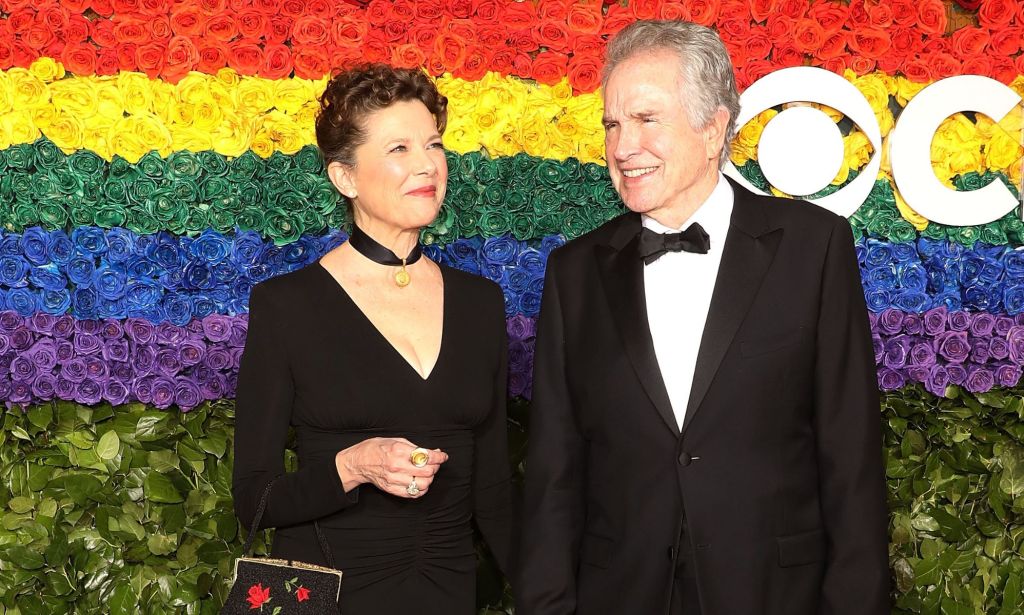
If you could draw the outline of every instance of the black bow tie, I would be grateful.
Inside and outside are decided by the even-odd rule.
[[[697,223],[693,223],[683,231],[676,233],[658,233],[645,227],[641,229],[639,240],[639,252],[646,265],[655,261],[667,252],[676,252],[683,251],[704,254],[709,251],[710,243],[708,233]]]

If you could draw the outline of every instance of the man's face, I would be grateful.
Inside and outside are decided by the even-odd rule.
[[[718,163],[728,114],[721,108],[706,128],[696,129],[691,124],[685,109],[688,98],[677,55],[668,50],[636,55],[620,63],[612,72],[603,91],[606,156],[612,183],[629,210],[650,215],[663,224],[677,227],[708,197],[718,180]]]

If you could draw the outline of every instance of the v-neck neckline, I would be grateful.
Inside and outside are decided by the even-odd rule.
[[[448,292],[449,285],[444,266],[438,263],[438,267],[442,278],[442,307],[441,336],[435,360],[431,369],[425,377],[416,368],[395,346],[360,307],[344,287],[318,259],[316,265],[339,292],[341,297],[348,302],[363,321],[390,350],[392,354],[400,360],[417,379],[424,383],[429,382],[440,366],[445,351],[448,329],[448,303],[449,299]]]

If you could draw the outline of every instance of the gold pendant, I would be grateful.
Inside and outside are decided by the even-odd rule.
[[[411,277],[406,270],[405,265],[405,259],[403,259],[402,267],[401,270],[395,273],[394,278],[396,285],[401,288],[408,286],[411,281]]]

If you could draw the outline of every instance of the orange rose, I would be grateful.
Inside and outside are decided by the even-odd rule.
[[[716,9],[717,21],[732,20],[742,20],[749,23],[751,19],[750,11],[748,5],[747,0],[716,0],[715,4],[718,8]]]
[[[834,2],[823,2],[821,3],[815,3],[808,12],[808,17],[816,21],[822,27],[827,37],[842,30],[849,18],[849,8],[845,5]]]
[[[407,40],[407,35],[409,27],[412,22],[398,19],[389,19],[387,23],[383,26],[382,30],[384,38],[391,43],[396,43],[400,41]]]
[[[876,64],[875,60],[862,55],[854,55],[851,60],[850,67],[853,71],[859,75],[864,75],[872,72],[876,69]]]
[[[328,2],[328,0],[308,0],[306,7],[306,14],[315,16],[322,19],[330,19],[335,13],[334,6],[335,2]],[[347,12],[352,9],[345,4],[341,5],[339,13],[343,11]]]
[[[933,79],[940,79],[960,74],[960,68],[961,62],[949,53],[940,52],[931,55],[930,62]]]
[[[390,19],[404,22],[408,25],[412,25],[415,20],[415,8],[408,0],[396,0],[391,4],[390,11]]]
[[[773,14],[777,11],[778,0],[751,0],[749,6],[752,19],[757,22],[763,23]]]
[[[30,48],[22,41],[15,41],[12,46],[12,63],[16,66],[29,66],[33,61],[39,57],[39,54]]]
[[[208,15],[212,15],[225,12],[227,3],[227,0],[198,0],[198,3],[200,10]]]
[[[584,35],[576,38],[573,49],[574,55],[578,55],[591,56],[597,58],[603,58],[606,42],[602,37],[595,35]]]
[[[904,57],[894,53],[889,53],[876,60],[877,70],[889,74],[897,73],[903,63]]]
[[[148,24],[151,34],[154,39],[166,42],[175,34],[171,26],[169,18],[165,15],[150,18]]]
[[[110,18],[113,14],[114,10],[113,7],[112,0],[93,0],[91,3],[91,9],[104,18]]]
[[[849,67],[849,55],[839,56],[826,59],[821,66],[824,69],[835,73],[842,76]]]
[[[264,62],[258,74],[265,79],[274,79],[274,80],[287,78],[292,72],[293,67],[292,56],[290,48],[283,44],[279,43],[272,43],[264,46]]]
[[[151,79],[156,79],[164,68],[166,57],[166,48],[162,43],[152,42],[137,47],[135,57],[135,62],[139,70],[143,71]]]
[[[290,17],[279,15],[273,15],[270,19],[267,29],[264,34],[264,38],[267,43],[284,43],[288,38],[291,32],[293,21]]]
[[[569,62],[567,69],[567,74],[569,82],[572,86],[575,92],[591,92],[597,89],[601,81],[601,62],[592,56],[578,55],[574,55]]]
[[[27,32],[22,34],[22,41],[32,49],[40,50],[48,46],[54,39],[53,31],[41,24],[32,26]]]
[[[869,25],[870,21],[870,17],[865,6],[865,0],[852,0],[849,5],[849,19],[852,24],[859,26]]]
[[[957,74],[976,75],[985,76],[994,78],[993,73],[993,63],[988,57],[981,55],[977,56],[973,56],[964,60],[961,66],[961,71]]]
[[[358,48],[361,44],[367,33],[367,24],[362,20],[356,17],[346,16],[333,21],[331,25],[331,40],[336,46],[344,48]]]
[[[135,19],[126,19],[119,22],[114,25],[114,34],[118,42],[139,44],[149,42],[151,38],[149,30],[145,22]]]
[[[843,55],[847,53],[847,34],[844,32],[837,32],[825,39],[820,47],[815,53],[815,57],[825,60]]]
[[[781,68],[799,66],[803,65],[804,61],[804,55],[798,50],[790,46],[786,46],[776,45],[772,52],[773,59],[777,67]]]
[[[1013,82],[1019,74],[1012,58],[998,56],[996,57],[985,57],[992,65],[990,73],[991,77],[1007,85]]]
[[[768,37],[766,28],[763,26],[756,26],[751,29],[750,35],[741,43],[745,57],[750,61],[766,60],[771,52],[773,47],[771,39]]]
[[[483,51],[480,47],[474,45],[467,48],[466,58],[461,67],[454,71],[453,75],[468,81],[476,81],[482,79],[487,72],[489,63],[488,59]]]
[[[982,54],[990,39],[988,31],[977,27],[963,27],[954,32],[950,40],[954,54],[964,59],[968,57]]]
[[[149,16],[166,15],[168,11],[168,4],[167,0],[138,0],[138,11],[144,15]]]
[[[770,38],[775,41],[788,41],[796,23],[790,18],[780,13],[776,13],[767,19],[766,27]]]
[[[44,5],[37,9],[36,22],[48,28],[54,32],[65,29],[68,23],[69,15],[66,8],[56,5]]]
[[[416,44],[402,44],[394,47],[392,51],[391,60],[392,65],[403,68],[416,68],[424,65],[426,61],[426,55]]]
[[[199,61],[198,51],[190,38],[183,36],[176,36],[171,39],[166,51],[166,62],[161,71],[161,77],[174,84],[196,67]]]
[[[361,48],[362,57],[365,62],[386,62],[391,54],[389,43],[384,39],[381,32],[377,30],[371,30],[364,39]]]
[[[499,18],[501,13],[500,3],[496,0],[481,0],[476,4],[475,17],[477,23],[487,23],[500,24]]]
[[[110,48],[103,48],[98,50],[96,62],[95,74],[101,76],[109,76],[117,74],[119,67],[116,49]]]
[[[138,8],[138,0],[112,0],[111,5],[115,13],[120,14],[133,14],[137,12]]]
[[[501,22],[510,30],[529,30],[538,20],[536,6],[531,2],[523,2],[519,3],[508,3],[501,8],[503,12]]]
[[[8,17],[7,22],[12,32],[19,34],[26,32],[34,23],[35,17],[34,11],[20,9],[11,13]]]
[[[563,22],[551,20],[543,20],[534,27],[533,32],[534,37],[541,46],[554,51],[569,51],[571,40]]]
[[[912,24],[917,19],[918,15],[917,9],[913,0],[892,0],[891,4],[891,8],[893,16],[893,22],[898,25],[905,26]]]
[[[532,74],[533,60],[531,57],[523,53],[517,53],[514,58],[512,68],[515,75],[522,77],[528,77]]]
[[[543,51],[534,59],[531,74],[532,78],[540,83],[548,85],[556,85],[566,73],[568,61],[568,57],[564,54],[551,51]]]
[[[978,11],[978,22],[983,27],[997,30],[1010,25],[1015,15],[1019,3],[1006,0],[988,0],[982,3]]]
[[[684,4],[684,16],[686,20],[705,26],[711,26],[719,14],[720,5],[719,0],[693,0]]]
[[[747,61],[742,69],[737,71],[737,87],[741,90],[745,89],[762,77],[770,73],[775,70],[775,66],[771,61],[765,60],[752,59]]]
[[[919,33],[912,29],[908,28],[896,27],[890,31],[891,45],[891,54],[903,57],[917,50],[921,46],[922,37]]]
[[[859,28],[851,33],[848,40],[849,48],[856,54],[873,60],[880,57],[890,49],[891,45],[891,41],[889,35],[885,30],[877,28]]]
[[[531,34],[527,32],[510,32],[507,37],[508,46],[519,52],[528,53],[538,50],[539,46],[537,42]]]
[[[280,14],[296,19],[305,14],[304,0],[284,0],[278,4]],[[379,0],[373,0],[367,8],[368,15],[374,9],[370,8],[375,4],[385,4]],[[379,8],[386,9],[386,5]]]
[[[1024,36],[1024,28],[1017,26],[1002,29],[993,33],[989,44],[992,51],[1001,56],[1014,56],[1021,48],[1021,41]]]
[[[252,8],[264,14],[269,16],[277,14],[279,9],[279,0],[252,0]]]
[[[469,42],[476,40],[476,28],[475,24],[472,20],[464,19],[451,19],[444,22],[442,28],[469,44]]]
[[[422,50],[427,50],[432,49],[438,33],[438,29],[428,24],[416,23],[409,32],[409,36],[410,42],[418,47]]]
[[[205,35],[214,39],[225,42],[229,42],[239,35],[239,30],[234,17],[229,13],[211,16],[206,24]],[[262,29],[257,35],[262,34]]]
[[[466,44],[464,40],[449,32],[443,32],[436,38],[434,46],[434,50],[443,63],[445,72],[449,72],[459,67],[464,63],[466,55]]]
[[[63,35],[64,40],[68,43],[81,43],[86,41],[89,35],[90,28],[89,21],[80,15],[71,15],[64,30]]]
[[[428,57],[426,67],[428,72],[433,75],[442,75],[446,70],[444,63],[440,56],[436,52],[432,52]]]
[[[804,18],[798,21],[793,33],[793,44],[797,49],[806,54],[811,54],[818,50],[826,38],[826,33],[819,23],[811,19]]]
[[[919,0],[917,27],[926,35],[941,35],[945,30],[947,26],[947,17],[944,3],[940,0]]]
[[[516,55],[514,51],[508,48],[501,48],[491,57],[490,69],[504,75],[511,74],[513,67],[513,62]]]
[[[186,5],[172,11],[170,16],[171,28],[178,34],[197,37],[202,33],[205,23],[205,17],[195,7]],[[98,24],[95,20],[92,24],[95,28]]]
[[[97,62],[96,49],[93,45],[86,43],[73,43],[65,46],[60,58],[61,62],[69,73],[76,75],[90,75],[95,74]]]
[[[330,67],[328,59],[326,55],[326,51],[323,47],[309,46],[305,46],[297,50],[293,50],[293,63],[295,75],[297,77],[308,79],[318,79],[329,73]]]
[[[866,10],[870,22],[873,26],[880,27],[887,27],[891,25],[893,21],[893,15],[889,3],[877,2],[864,3],[865,12]]]
[[[254,10],[244,10],[236,14],[236,21],[239,35],[243,38],[257,38],[263,36],[268,24],[268,20],[266,16],[258,11]]]
[[[71,13],[79,15],[84,12],[89,8],[91,3],[90,0],[61,0],[61,6]],[[8,2],[7,4],[9,9],[10,2]]]
[[[304,45],[324,45],[330,37],[328,24],[325,20],[312,16],[303,16],[296,19],[293,24],[292,33],[292,40],[293,44]]]
[[[569,12],[569,3],[565,0],[540,0],[537,6],[537,14],[540,19],[559,21],[565,22]]]
[[[440,19],[443,14],[443,7],[440,1],[436,0],[424,0],[415,2],[415,11],[416,15],[420,20],[430,22]]]
[[[263,64],[263,52],[260,46],[251,40],[240,40],[234,42],[229,45],[228,62],[228,66],[234,69],[238,74],[246,76],[251,76],[255,75]]]
[[[748,19],[726,19],[718,22],[717,28],[723,39],[728,40],[732,43],[738,43],[744,40],[750,34],[751,26]]]
[[[214,74],[219,70],[227,66],[228,58],[228,50],[226,45],[217,41],[202,41],[199,47],[199,62],[197,68],[198,71],[208,74]]]
[[[638,20],[649,19],[656,17],[658,9],[658,0],[630,0],[628,6]]]
[[[635,18],[627,8],[620,4],[616,3],[609,6],[605,16],[601,32],[602,36],[610,36],[617,33],[626,26],[635,21]]]
[[[778,9],[782,14],[787,16],[794,20],[801,18],[805,15],[809,4],[806,0],[781,0]]]
[[[659,8],[659,19],[668,20],[685,20],[686,10],[683,2],[675,0],[671,0],[661,4]]]
[[[93,42],[102,47],[114,47],[118,42],[114,33],[113,23],[108,20],[95,20],[90,23],[90,32],[89,37]]]
[[[490,50],[496,50],[506,45],[506,32],[504,28],[496,24],[480,24],[477,34],[477,42],[484,48]]]
[[[599,6],[594,5],[574,4],[570,10],[567,17],[567,25],[576,34],[597,34],[601,31],[603,17]]]

